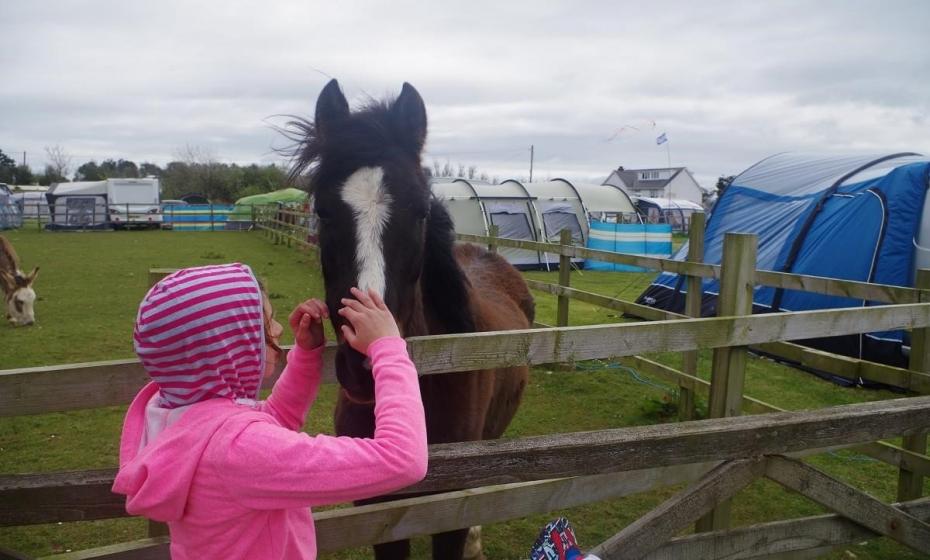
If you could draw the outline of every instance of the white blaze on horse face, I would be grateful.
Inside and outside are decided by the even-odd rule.
[[[383,234],[390,216],[392,199],[385,189],[383,183],[383,169],[376,167],[366,167],[356,171],[345,181],[341,192],[342,198],[352,209],[355,217],[356,245],[356,261],[359,272],[357,285],[361,290],[373,289],[383,297],[386,290],[385,263],[383,248]]]

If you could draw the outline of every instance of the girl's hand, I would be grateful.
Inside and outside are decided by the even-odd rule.
[[[328,307],[318,299],[312,298],[300,304],[293,310],[289,317],[289,323],[294,334],[296,344],[306,350],[312,350],[322,345],[325,340],[322,321],[329,317]]]
[[[345,306],[337,312],[350,323],[341,327],[343,335],[352,348],[363,354],[367,354],[368,346],[376,340],[388,336],[399,336],[399,330],[393,316],[378,293],[369,289],[367,293],[353,287],[350,291],[356,299],[343,298],[341,302]]]

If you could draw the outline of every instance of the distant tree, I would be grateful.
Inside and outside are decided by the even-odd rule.
[[[241,187],[236,194],[236,199],[251,194],[256,194],[278,190],[284,188],[287,183],[287,175],[286,171],[275,165],[269,165],[261,166],[253,164],[241,168]]]
[[[15,160],[0,150],[0,182],[12,184],[14,183],[14,176],[16,168]]]
[[[32,171],[28,165],[18,165],[14,171],[14,183],[20,185],[29,185],[35,183],[35,178]]]
[[[433,160],[431,167],[423,167],[429,177],[435,177],[440,178],[451,177],[466,178],[470,180],[490,181],[488,174],[480,171],[477,165],[457,163],[454,165],[448,160],[441,164],[438,160]]]
[[[192,171],[187,163],[179,161],[171,161],[165,167],[161,177],[162,197],[166,199],[178,199],[185,195],[197,192],[192,186]]]
[[[78,167],[75,173],[74,178],[75,181],[97,181],[104,180],[106,176],[95,161],[91,160]]]
[[[122,159],[114,160],[111,158],[103,161],[99,166],[102,174],[107,178],[139,178],[139,167],[132,161]]]
[[[282,188],[286,182],[286,172],[274,165],[261,166],[254,164],[243,167],[219,162],[213,153],[208,150],[195,146],[187,145],[176,152],[177,160],[169,163],[164,170],[162,177],[162,189],[164,198],[177,198],[190,193],[199,193],[216,202],[232,202],[246,194],[255,194]]]
[[[139,173],[140,177],[147,177],[152,176],[157,177],[161,177],[164,171],[156,164],[147,162],[143,162],[139,167]]]
[[[721,175],[718,179],[716,185],[716,190],[718,198],[719,198],[735,179],[734,175],[725,176]]]
[[[59,174],[59,168],[51,164],[46,164],[44,171],[41,175],[35,176],[38,184],[46,186],[50,185],[54,183],[67,182],[68,180],[66,176]]]
[[[57,144],[53,146],[46,146],[45,149],[47,161],[44,174],[48,182],[66,182],[72,166],[72,156],[65,151],[62,147]]]

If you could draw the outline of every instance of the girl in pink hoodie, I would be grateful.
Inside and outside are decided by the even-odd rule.
[[[120,466],[112,491],[127,495],[127,513],[169,523],[173,559],[315,559],[316,541],[310,506],[355,500],[387,493],[421,481],[427,465],[426,431],[416,372],[392,315],[376,293],[353,290],[354,300],[344,300],[339,312],[352,324],[342,328],[347,343],[371,358],[376,397],[374,437],[367,439],[311,435],[299,431],[318,390],[324,341],[321,321],[329,315],[324,304],[313,298],[299,305],[288,318],[296,339],[285,368],[266,401],[256,401],[263,377],[273,371],[281,325],[274,320],[270,304],[248,266],[235,264],[184,269],[165,278],[150,290],[140,305],[134,332],[135,350],[152,380],[135,398],[126,415],[120,446]]]

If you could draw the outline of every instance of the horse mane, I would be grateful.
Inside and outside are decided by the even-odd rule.
[[[421,277],[421,288],[424,312],[444,329],[444,334],[471,332],[476,330],[470,306],[470,283],[455,258],[453,249],[454,245],[454,224],[449,214],[441,202],[432,197],[424,249],[424,259]]]
[[[290,158],[292,163],[288,178],[292,182],[297,182],[306,174],[310,191],[312,192],[321,160],[325,158],[339,162],[344,168],[354,168],[378,164],[386,159],[399,157],[403,154],[416,153],[415,166],[420,170],[419,146],[413,149],[407,123],[403,121],[403,115],[394,110],[395,99],[383,101],[371,100],[364,106],[348,115],[337,127],[328,127],[324,135],[314,121],[294,116],[280,132],[291,141],[292,145],[278,151]]]

